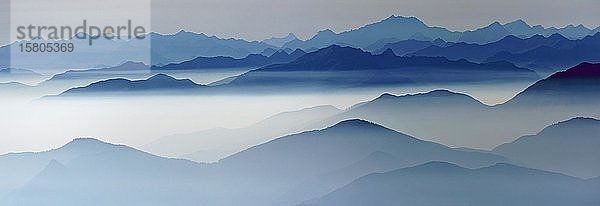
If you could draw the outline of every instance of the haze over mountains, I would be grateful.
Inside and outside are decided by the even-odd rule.
[[[557,123],[546,128],[534,135],[523,136],[512,142],[501,145],[494,149],[494,153],[500,154],[507,157],[516,162],[533,167],[550,171],[559,172],[570,175],[585,178],[590,178],[597,177],[600,172],[600,164],[597,160],[600,154],[597,154],[597,149],[600,144],[600,120],[589,118],[575,118],[570,120]]]
[[[410,39],[431,41],[438,39],[450,42],[461,42],[483,44],[494,42],[510,35],[527,38],[537,34],[545,36],[549,36],[553,34],[560,34],[571,39],[578,39],[590,35],[595,35],[595,31],[580,25],[576,27],[574,26],[568,26],[559,29],[553,28],[544,28],[540,26],[531,26],[527,24],[522,20],[518,20],[503,25],[497,22],[495,22],[485,27],[471,31],[460,32],[452,31],[439,27],[431,27],[414,17],[392,16],[384,20],[356,29],[337,34],[329,30],[320,32],[312,38],[306,41],[293,41],[286,44],[285,47],[292,48],[301,48],[308,51],[328,46],[334,44],[346,46],[351,46],[365,49],[380,40],[385,39],[390,43]]]
[[[334,45],[323,49],[300,56],[288,63],[272,64],[245,73],[224,84],[205,88],[215,92],[239,92],[243,91],[266,92],[281,90],[293,91],[298,90],[314,89],[327,90],[345,88],[361,88],[391,85],[422,85],[448,83],[466,83],[491,81],[498,82],[527,81],[534,81],[540,77],[529,69],[517,67],[509,63],[503,62],[496,62],[480,64],[470,62],[463,60],[455,61],[434,57],[397,57],[391,50],[376,56],[362,50],[349,47],[342,47]],[[237,60],[229,59],[221,61],[222,58],[212,59],[201,58],[180,64],[157,67],[156,70],[187,69],[201,67],[209,67],[204,64],[218,65],[220,63],[209,63],[213,60],[218,62],[227,62],[252,61],[248,58]],[[112,93],[118,87],[113,85],[114,81],[104,81],[91,84],[96,88],[87,90],[79,89],[79,93],[92,92]],[[291,54],[283,52],[277,53],[269,58],[274,61],[280,53],[283,57],[281,59],[292,59],[303,52],[299,50]],[[72,94],[74,90],[64,92]],[[235,63],[231,64],[225,63],[232,67]]]
[[[67,205],[75,205],[86,201],[92,205],[127,202],[132,203],[151,200],[148,204],[159,205],[171,200],[184,205],[199,202],[214,205],[228,205],[240,200],[245,200],[248,205],[290,205],[306,199],[325,194],[329,189],[319,189],[320,193],[312,194],[313,188],[304,188],[303,193],[288,193],[301,185],[303,179],[320,178],[329,172],[344,169],[347,165],[363,161],[372,154],[385,153],[397,157],[399,161],[388,166],[395,168],[418,164],[434,160],[445,160],[469,167],[479,167],[506,161],[502,157],[491,154],[458,151],[435,143],[422,141],[368,122],[357,120],[349,120],[323,130],[301,133],[280,138],[238,153],[212,165],[200,164],[182,160],[160,158],[125,146],[108,144],[91,139],[79,139],[51,152],[2,155],[0,159],[3,163],[14,161],[35,168],[32,172],[35,176],[11,172],[20,171],[19,167],[3,168],[9,172],[3,179],[12,181],[19,188],[6,195],[0,205],[33,205],[44,203]],[[349,171],[341,170],[353,174],[344,179],[333,179],[323,182],[320,187],[334,189],[360,176],[375,172],[379,168],[370,168],[371,164],[366,164]],[[124,197],[122,191],[140,191],[136,195]],[[96,196],[99,192],[112,197],[108,199]],[[16,177],[22,177],[21,181],[14,182]],[[260,158],[260,162],[248,161]],[[169,181],[163,181],[165,177],[169,177]],[[37,198],[27,198],[35,194]],[[240,186],[239,181],[247,182]],[[28,182],[25,177],[33,178]]]
[[[216,205],[284,206],[289,205],[499,205],[600,206],[600,167],[597,149],[600,145],[600,37],[597,29],[569,25],[559,29],[530,26],[523,19],[504,24],[496,22],[473,31],[455,31],[427,25],[415,17],[392,16],[384,20],[341,33],[327,29],[306,40],[300,40],[294,34],[257,41],[230,39],[183,31],[173,34],[149,33],[147,41],[99,41],[96,48],[108,54],[86,53],[90,48],[65,56],[39,55],[39,60],[27,55],[11,57],[7,47],[0,47],[0,58],[7,57],[22,68],[1,62],[7,69],[0,70],[0,151],[21,151],[42,150],[74,136],[86,136],[128,144],[118,145],[91,138],[77,138],[59,148],[38,152],[0,153],[0,206],[26,205]],[[496,101],[485,101],[484,95],[490,95]],[[86,42],[75,40],[77,49]]]
[[[548,37],[554,34],[558,34],[572,40],[581,39],[597,33],[598,29],[592,30],[581,25],[575,26],[569,25],[562,28],[544,28],[540,26],[531,26],[521,20],[503,24],[495,22],[485,27],[471,31],[458,32],[439,27],[428,26],[415,17],[392,16],[387,19],[348,31],[337,33],[330,30],[325,30],[318,33],[313,37],[305,41],[297,39],[292,33],[282,38],[274,38],[261,41],[248,41],[241,39],[224,39],[200,33],[181,31],[174,34],[166,34],[150,33],[145,41],[119,41],[99,40],[93,48],[86,45],[88,41],[74,40],[79,55],[42,55],[34,56],[22,54],[17,55],[10,59],[2,59],[13,63],[3,62],[0,65],[11,65],[18,68],[29,68],[38,71],[58,73],[63,72],[67,69],[81,69],[90,68],[100,65],[114,65],[127,61],[138,61],[146,64],[159,66],[171,63],[177,63],[190,60],[199,57],[215,57],[220,56],[236,58],[243,58],[251,54],[259,54],[266,50],[280,49],[313,51],[333,45],[348,46],[359,48],[369,51],[376,51],[386,44],[407,40],[427,41],[442,40],[448,42],[484,44],[495,42],[511,35],[521,38],[528,38],[538,35]],[[10,46],[2,46],[0,50],[0,54],[10,54]],[[117,55],[108,53],[116,50],[122,51]],[[27,58],[35,58],[37,61],[27,62]],[[93,58],[99,56],[103,58]]]
[[[77,139],[58,149],[39,153],[17,153],[0,156],[0,163],[10,167],[2,167],[0,205],[30,205],[49,204],[74,205],[135,204],[141,202],[150,205],[156,205],[177,203],[185,205],[198,203],[214,205],[230,205],[242,200],[248,205],[362,205],[367,202],[377,205],[393,205],[398,202],[413,202],[418,205],[436,205],[441,201],[462,204],[466,202],[477,202],[484,205],[500,205],[509,200],[515,204],[527,205],[531,203],[550,205],[593,205],[599,202],[597,191],[600,187],[600,183],[594,179],[585,180],[561,174],[511,165],[504,157],[486,152],[465,151],[450,148],[436,143],[424,141],[363,120],[347,120],[322,130],[312,131],[281,137],[238,153],[213,164],[202,164],[183,160],[162,158],[122,145],[113,145],[93,139]],[[587,129],[592,128],[587,119],[578,118],[561,124],[569,124],[572,129]],[[564,134],[564,130],[549,129],[542,132],[544,136]],[[580,160],[575,156],[561,156],[566,160]],[[546,145],[559,146],[561,142],[547,142]],[[579,143],[590,142],[591,138],[583,138]],[[124,195],[127,191],[138,191],[133,195]]]

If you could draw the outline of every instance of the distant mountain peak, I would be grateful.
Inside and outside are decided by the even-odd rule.
[[[336,35],[336,33],[330,29],[324,29],[326,30],[322,30],[317,33],[317,35],[321,36],[325,35],[326,36],[331,36]]]
[[[333,126],[332,127],[332,128],[341,127],[357,127],[359,128],[365,126],[379,126],[369,121],[368,121],[360,119],[347,119],[349,120],[345,120],[338,123]]]
[[[394,171],[392,171],[392,173],[397,172],[404,172],[409,171],[407,172],[429,173],[441,173],[446,174],[453,173],[453,171],[467,171],[468,169],[462,167],[455,164],[450,163],[442,161],[432,161],[423,164],[412,167],[401,169]]]
[[[147,79],[150,80],[156,80],[163,79],[172,80],[176,80],[175,78],[170,76],[166,74],[160,73],[161,74],[157,74]]]
[[[64,146],[63,147],[75,146],[84,145],[110,145],[110,144],[94,138],[89,138],[85,137],[87,138],[76,138],[71,141]]]
[[[530,27],[532,26],[528,26],[530,25],[522,19],[519,19],[515,20],[511,22],[504,24],[504,26],[513,26],[526,27]]]
[[[394,52],[391,48],[387,48],[384,52],[380,54],[380,56],[384,56],[395,57],[396,56]]]

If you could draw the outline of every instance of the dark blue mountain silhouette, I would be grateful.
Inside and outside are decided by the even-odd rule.
[[[600,120],[589,118],[578,117],[549,126],[544,129],[535,135],[529,135],[521,137],[511,143],[507,143],[497,147],[493,151],[498,154],[508,157],[516,162],[533,167],[550,171],[554,171],[583,178],[590,178],[600,176],[600,162],[597,161],[600,154],[597,148],[600,144]]]
[[[421,56],[431,56],[433,57],[440,56],[455,60],[461,59],[465,59],[476,62],[482,62],[491,57],[501,52],[518,53],[523,52],[543,46],[552,46],[560,43],[561,42],[569,42],[571,41],[558,34],[546,38],[540,35],[535,35],[529,38],[525,39],[510,35],[505,37],[499,41],[483,45],[464,43],[456,43],[446,47],[437,45],[429,47],[413,53],[410,55]]]
[[[305,55],[292,62],[285,64],[278,64],[266,66],[241,75],[230,83],[229,86],[277,86],[302,85],[338,87],[354,87],[358,86],[365,87],[380,85],[409,84],[425,84],[445,82],[473,82],[493,80],[508,81],[529,79],[530,80],[540,78],[533,71],[515,66],[505,62],[498,62],[483,64],[477,64],[463,60],[452,61],[445,58],[431,57],[398,57],[390,50],[378,55],[374,55],[355,48],[334,45]]]
[[[175,93],[179,91],[193,90],[201,88],[206,86],[197,84],[188,79],[176,79],[170,76],[163,74],[159,74],[144,80],[134,80],[134,81],[126,79],[111,79],[93,83],[87,86],[70,89],[60,94],[59,96],[67,96],[91,94],[106,93],[142,92],[148,92],[152,93],[161,92],[171,92]]]
[[[487,58],[486,62],[497,61],[508,61],[517,65],[544,71],[557,71],[574,66],[582,62],[600,63],[600,32],[592,36],[588,36],[579,40],[565,40],[557,41],[553,44],[547,45],[541,45],[536,48],[521,52],[512,52],[506,51],[500,52],[491,57]],[[555,37],[557,35],[554,35],[549,38]]]
[[[399,203],[410,205],[478,205],[499,206],[509,204],[518,206],[539,205],[593,205],[600,202],[600,184],[593,181],[588,181],[559,174],[525,168],[503,163],[488,167],[477,169],[468,169],[444,162],[431,162],[422,165],[379,174],[372,174],[361,178],[325,196],[301,205],[395,205]]]
[[[532,85],[502,106],[521,106],[544,105],[592,105],[600,103],[600,64],[582,63],[565,71],[555,73],[547,78],[539,81]]]
[[[170,64],[162,66],[153,66],[151,70],[190,70],[203,69],[226,68],[255,67],[265,66],[265,65],[290,62],[305,54],[305,52],[299,49],[298,49],[291,53],[287,53],[286,51],[278,51],[268,57],[260,54],[252,54],[240,59],[237,59],[230,57],[221,56],[217,57],[199,57],[192,60],[179,63]]]

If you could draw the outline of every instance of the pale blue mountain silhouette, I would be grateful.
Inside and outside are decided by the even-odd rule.
[[[281,47],[285,45],[286,43],[299,39],[293,33],[289,33],[287,36],[283,37],[274,37],[267,39],[266,39],[261,42],[277,47]]]
[[[0,155],[0,165],[4,165],[0,169],[0,173],[3,174],[0,178],[0,199],[11,191],[22,186],[47,166],[52,159],[63,163],[67,163],[77,157],[91,154],[107,152],[113,149],[109,144],[98,141],[99,140],[84,138],[86,139],[76,139],[62,147],[61,148],[37,153],[30,152],[24,153],[13,153],[2,155]]]
[[[124,146],[110,144],[91,139],[78,139],[62,147],[48,152],[29,154],[31,160],[20,158],[18,167],[11,170],[19,172],[30,172],[19,167],[33,160],[39,163],[45,162],[42,166],[42,170],[19,189],[6,196],[0,201],[0,205],[112,205],[117,204],[136,205],[141,203],[145,205],[186,204],[197,203],[203,201],[197,196],[198,190],[192,184],[201,182],[206,166],[191,161],[162,158]],[[44,156],[47,161],[40,161]],[[23,156],[23,154],[16,154],[13,156]]]
[[[555,124],[547,127],[537,134],[524,136],[512,142],[496,147],[493,151],[498,154],[505,156],[517,162],[528,166],[546,170],[560,172],[569,175],[584,178],[588,178],[600,176],[600,162],[597,160],[600,155],[597,148],[600,147],[600,120],[589,118],[578,117]]]
[[[312,48],[323,48],[335,44],[352,46],[360,48],[366,48],[381,39],[390,38],[394,38],[400,40],[405,40],[412,39],[416,36],[422,36],[431,40],[439,38],[448,41],[453,41],[458,39],[460,33],[456,32],[452,32],[446,29],[438,27],[431,27],[426,25],[421,21],[414,17],[392,16],[379,22],[367,25],[366,26],[337,34],[330,30],[325,30],[318,33],[312,38],[306,41],[293,41],[286,44],[285,47],[294,48],[301,48],[305,50]]]
[[[495,22],[487,26],[471,31],[463,32],[461,36],[458,40],[458,42],[474,43],[478,43],[483,44],[498,41],[496,40],[500,39],[511,34],[504,28],[504,26],[497,22]]]
[[[108,205],[121,204],[134,205],[142,202],[146,205],[162,205],[167,204],[186,205],[199,203],[213,205],[230,205],[243,200],[246,205],[268,205],[295,204],[308,198],[324,195],[322,192],[318,194],[290,196],[288,192],[299,186],[305,180],[325,177],[332,172],[346,170],[352,176],[361,176],[380,169],[389,163],[393,169],[436,160],[444,160],[475,168],[506,161],[503,157],[491,154],[457,151],[442,145],[417,139],[362,120],[348,120],[323,130],[307,132],[279,138],[236,154],[214,164],[199,164],[190,161],[162,158],[121,145],[114,145],[91,139],[79,139],[51,152],[4,155],[0,160],[11,159],[16,167],[1,168],[13,172],[2,177],[13,180],[20,175],[26,165],[31,164],[36,165],[37,171],[32,171],[36,175],[25,178],[18,188],[0,201],[0,205],[37,205],[41,204],[60,205]],[[330,187],[345,182],[334,178],[324,182],[322,187]],[[394,157],[398,157],[403,161],[386,161]]]
[[[296,40],[287,43],[283,47],[294,48],[301,48],[306,51],[311,51],[337,44],[337,45],[350,46],[364,49],[368,51],[373,51],[377,50],[377,45],[383,45],[394,41],[411,40],[432,41],[436,39],[440,39],[450,42],[463,42],[470,43],[485,44],[497,41],[509,35],[517,36],[522,38],[526,38],[537,35],[549,36],[553,34],[560,34],[571,39],[579,39],[589,35],[597,34],[597,30],[592,30],[581,25],[577,26],[569,25],[563,28],[545,28],[539,25],[531,26],[526,23],[522,20],[517,20],[503,25],[497,22],[495,22],[487,26],[470,31],[458,32],[439,27],[432,27],[427,25],[415,17],[392,16],[387,19],[358,28],[347,31],[336,33],[328,29],[322,31],[318,33],[312,38],[306,41]]]
[[[383,173],[367,175],[323,197],[307,202],[301,205],[393,205],[401,204],[430,206],[437,205],[476,205],[499,206],[508,204],[521,206],[536,205],[569,205],[590,206],[600,202],[600,186],[597,182],[575,178],[560,174],[525,168],[503,163],[478,169],[468,169],[452,164],[444,162],[431,162],[418,166]]]
[[[5,83],[16,82],[28,84],[34,84],[44,79],[46,77],[43,75],[35,72],[31,70],[25,69],[12,68],[8,68],[0,69],[0,83]]]
[[[323,179],[321,187],[326,188],[341,185],[352,180],[351,176],[364,175],[376,171],[381,168],[378,163],[368,164],[360,160],[374,160],[370,158],[365,158],[377,152],[383,152],[395,157],[399,157],[402,161],[393,161],[394,165],[389,166],[399,168],[423,163],[433,160],[443,160],[474,168],[505,161],[503,157],[482,153],[457,151],[445,146],[436,143],[424,141],[386,128],[366,121],[354,119],[344,121],[322,130],[311,131],[279,138],[238,153],[222,160],[216,166],[222,171],[228,171],[228,175],[239,177],[247,177],[247,182],[261,182],[272,187],[258,190],[247,195],[259,195],[255,192],[265,196],[261,201],[277,205],[290,204],[313,197],[309,191],[297,190],[308,180],[326,176],[330,173],[345,168],[353,168],[346,177],[351,179]],[[358,162],[365,167],[347,167]],[[292,191],[298,191],[297,195],[290,195]],[[273,198],[283,196],[283,199]]]
[[[155,33],[150,34],[152,48],[153,60],[152,65],[185,61],[202,56],[206,57],[223,56],[228,56],[236,58],[242,58],[250,54],[259,53],[269,47],[274,47],[267,44],[255,41],[250,42],[240,39],[222,39],[215,36],[210,36],[200,33],[195,33],[182,30],[175,34],[166,35]],[[172,62],[167,62],[155,61],[154,55],[158,55],[162,58],[170,60]]]
[[[497,126],[497,122],[505,121],[505,119],[493,121],[499,117],[494,117],[493,108],[482,103],[470,96],[463,94],[446,90],[436,90],[429,92],[398,96],[390,94],[384,94],[370,101],[354,105],[342,113],[329,118],[312,126],[317,128],[322,125],[329,125],[348,118],[356,118],[367,119],[382,125],[435,142],[454,147],[460,147],[467,146],[477,148],[481,148],[485,146],[495,146],[503,142],[497,142],[504,134],[501,128]],[[470,124],[470,129],[458,129]],[[518,135],[523,133],[515,133]]]

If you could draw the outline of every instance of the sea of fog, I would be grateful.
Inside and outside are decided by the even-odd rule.
[[[124,144],[135,147],[140,147],[161,137],[177,134],[190,133],[213,128],[239,128],[246,127],[278,113],[323,105],[332,105],[341,109],[345,109],[355,104],[374,99],[386,92],[398,95],[431,91],[435,89],[446,89],[471,95],[486,104],[493,105],[506,101],[528,86],[531,82],[505,84],[457,85],[422,87],[402,87],[358,89],[324,93],[265,95],[237,95],[233,94],[204,96],[131,96],[56,99],[49,100],[42,98],[44,92],[37,92],[27,95],[17,92],[5,91],[0,92],[0,154],[25,151],[41,151],[59,147],[74,138],[83,137],[94,137],[108,142]],[[206,83],[217,80],[231,74],[236,75],[237,70],[226,73],[216,73],[194,78],[197,83]]]

